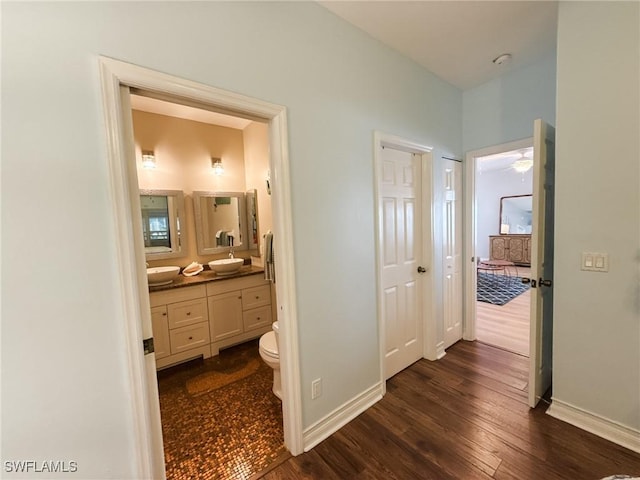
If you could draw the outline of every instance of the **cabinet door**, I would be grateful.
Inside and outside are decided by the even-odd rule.
[[[509,256],[508,260],[515,263],[523,263],[525,258],[525,239],[522,237],[513,237],[509,239]]]
[[[154,341],[155,357],[156,359],[160,359],[166,357],[170,354],[170,349],[168,319],[166,305],[154,307],[151,310],[152,329]]]
[[[530,236],[526,238],[525,243],[525,258],[524,262],[527,264],[531,264],[531,238]]]
[[[243,328],[242,294],[240,290],[223,294],[208,297],[209,315],[212,342],[216,342],[243,333]]]
[[[506,260],[506,255],[508,247],[507,240],[509,240],[505,237],[491,237],[490,250],[490,260]]]
[[[272,323],[271,308],[270,304],[265,306],[245,311],[243,314],[243,318],[244,332],[270,325]]]

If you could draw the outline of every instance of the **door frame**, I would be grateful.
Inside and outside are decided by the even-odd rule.
[[[382,301],[382,236],[382,221],[379,203],[381,172],[381,157],[380,152],[382,147],[392,148],[421,156],[422,192],[421,196],[422,220],[422,249],[421,253],[426,271],[422,288],[423,302],[421,315],[423,324],[423,357],[430,360],[437,360],[437,330],[433,287],[433,246],[434,242],[432,221],[433,215],[433,148],[395,135],[375,131],[373,144],[375,213],[376,289],[377,318],[380,358],[380,376],[382,387],[382,394],[386,394],[386,383],[384,371],[385,347],[385,326]]]
[[[463,305],[463,339],[469,341],[476,341],[476,298],[477,292],[476,265],[477,261],[476,252],[477,233],[476,216],[477,203],[476,194],[476,168],[477,158],[508,151],[521,149],[533,146],[533,137],[527,138],[467,152],[465,156],[464,183],[464,211],[463,216],[464,220],[463,235],[464,240],[463,263],[464,300]]]
[[[143,328],[150,325],[144,251],[136,240],[138,223],[132,217],[132,206],[139,202],[135,164],[132,160],[133,144],[133,131],[129,132],[126,113],[123,108],[121,89],[137,88],[171,97],[183,99],[214,110],[269,122],[269,135],[274,233],[278,239],[274,247],[279,261],[276,265],[278,314],[282,319],[279,338],[283,394],[283,412],[285,445],[294,456],[303,452],[302,413],[294,257],[284,253],[293,251],[292,204],[291,198],[287,116],[285,107],[205,85],[106,57],[100,55],[99,60],[107,149],[108,170],[110,181],[109,189],[116,235],[115,248],[117,259],[116,272],[123,304],[121,325],[126,339],[127,355],[125,359],[131,402],[134,442],[136,449],[133,453],[139,478],[165,478],[165,472],[158,390],[155,375],[155,358],[150,355],[144,356],[142,346]]]

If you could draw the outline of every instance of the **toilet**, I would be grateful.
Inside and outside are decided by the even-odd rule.
[[[259,341],[259,352],[261,357],[267,365],[273,369],[274,373],[273,387],[272,390],[275,395],[282,401],[281,385],[280,364],[278,342],[278,323],[277,321],[272,324],[272,331],[268,332],[261,337]]]

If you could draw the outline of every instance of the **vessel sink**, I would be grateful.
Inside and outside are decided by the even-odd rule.
[[[210,268],[214,272],[219,275],[228,275],[232,274],[236,272],[241,268],[244,263],[244,259],[240,258],[229,258],[225,259],[215,260],[208,263]]]
[[[162,267],[157,267],[147,268],[148,286],[154,286],[167,285],[173,282],[178,275],[180,271],[180,267],[176,266],[164,266]]]

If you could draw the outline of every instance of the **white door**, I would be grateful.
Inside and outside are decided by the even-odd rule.
[[[542,396],[551,385],[553,308],[553,243],[555,151],[554,144],[555,130],[541,120],[536,120],[534,124],[534,154],[532,232],[531,261],[530,361],[529,374],[529,404],[532,408],[536,406]]]
[[[458,161],[443,159],[444,164],[443,173],[443,216],[442,220],[443,236],[442,240],[443,256],[443,301],[444,333],[444,348],[446,349],[462,338],[462,278],[461,269],[462,247],[462,223],[460,194],[462,186],[461,176],[462,166]]]
[[[423,338],[421,280],[422,275],[417,269],[423,269],[421,263],[422,242],[421,181],[421,156],[387,147],[377,147],[382,149],[380,156],[378,196],[382,288],[381,293],[382,312],[384,329],[384,373],[386,380],[423,357]]]

